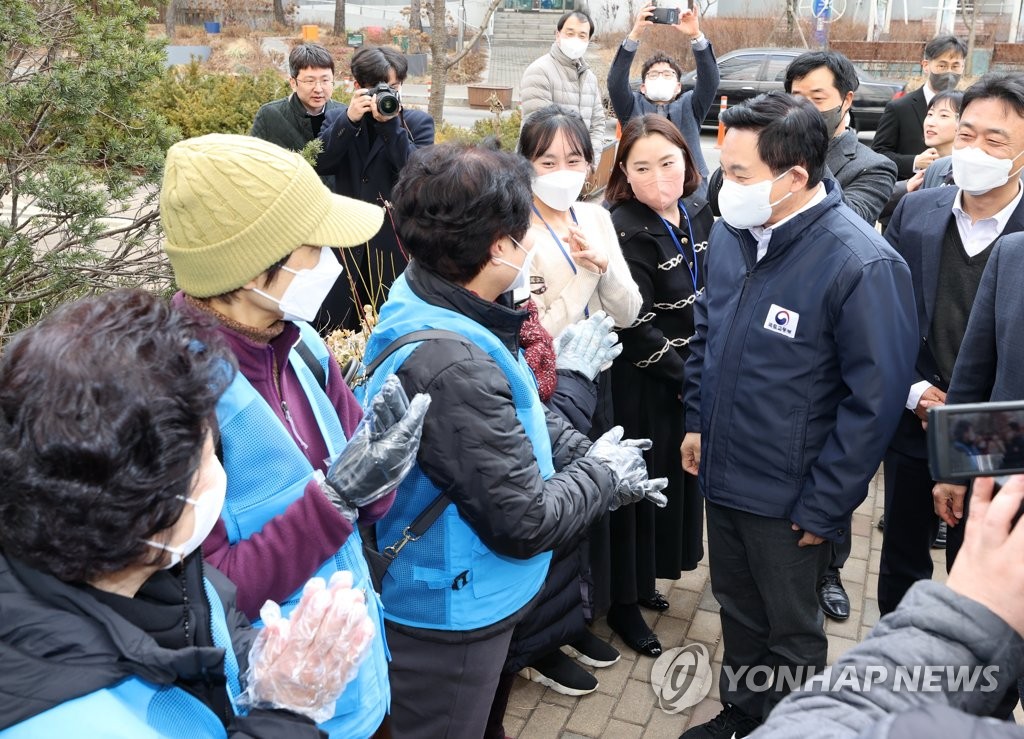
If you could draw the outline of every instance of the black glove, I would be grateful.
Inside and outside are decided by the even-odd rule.
[[[397,377],[391,374],[385,381],[342,452],[329,469],[322,487],[325,494],[349,521],[355,521],[359,508],[380,499],[400,483],[412,468],[418,452],[425,416],[430,403],[430,396],[418,393],[410,402]]]

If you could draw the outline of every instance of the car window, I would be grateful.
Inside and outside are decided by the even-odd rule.
[[[784,82],[786,70],[795,57],[794,56],[772,55],[769,59],[764,78],[769,81],[780,82]]]
[[[857,73],[858,77],[861,81],[874,81],[876,78],[869,72],[864,69],[858,65],[853,65]]]
[[[751,55],[746,54],[719,61],[720,79],[725,80],[756,80],[764,58],[763,54]]]

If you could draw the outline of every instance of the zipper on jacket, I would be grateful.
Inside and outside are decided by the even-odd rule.
[[[301,446],[304,450],[308,450],[309,446],[302,438],[298,431],[293,418],[283,397],[280,382],[280,375],[275,356],[271,348],[272,375],[276,392],[277,392],[283,414],[285,419],[288,424],[292,434],[295,439]]]
[[[294,437],[303,448],[304,450],[308,450],[308,445],[301,437],[298,432],[297,428],[291,415],[286,402],[282,398],[281,405],[285,418],[289,425],[292,433]]]

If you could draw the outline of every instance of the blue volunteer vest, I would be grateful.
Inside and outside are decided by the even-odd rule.
[[[518,611],[533,598],[542,586],[552,554],[547,551],[525,560],[506,557],[491,551],[461,518],[454,504],[450,504],[421,538],[405,546],[386,572],[382,588],[386,619],[412,627],[459,631],[477,629],[497,622]],[[509,381],[517,415],[525,429],[544,480],[554,474],[550,439],[535,379],[521,352],[515,357],[490,330],[462,314],[426,303],[412,292],[403,274],[395,281],[369,341],[364,361],[367,365],[393,341],[413,331],[431,328],[444,329],[463,335],[493,358]],[[375,525],[379,549],[401,540],[403,531],[440,493],[417,464],[400,486],[392,509]],[[397,350],[378,367],[366,386],[365,399],[373,398],[389,374],[394,374],[419,343],[412,343]],[[432,408],[431,413],[444,412],[441,408]]]
[[[174,686],[158,685],[133,676],[112,686],[63,703],[1,732],[2,739],[38,739],[42,737],[103,737],[111,739],[192,739],[196,737],[218,738],[227,736],[224,726],[210,708],[186,691]],[[238,662],[232,645],[222,603],[210,582],[204,579],[204,586],[210,605],[213,644],[225,650],[225,670],[228,694],[233,708],[240,693]]]
[[[240,372],[218,402],[217,411],[227,479],[227,492],[222,516],[230,543],[234,543],[259,533],[266,522],[283,513],[289,505],[303,495],[307,484],[319,472],[313,468],[275,413]],[[345,570],[352,571],[355,588],[362,588],[366,596],[366,606],[378,632],[371,644],[371,651],[338,701],[334,717],[319,726],[333,737],[348,739],[371,736],[379,726],[391,702],[387,671],[388,656],[379,600],[373,589],[362,550],[361,538],[356,528],[340,550],[311,575],[329,580],[334,571]],[[341,452],[347,441],[336,411],[310,369],[296,351],[292,349],[288,358],[309,400],[332,461]],[[327,372],[329,353],[323,341],[307,323],[297,323],[302,340]],[[286,616],[300,600],[301,587],[280,605]]]

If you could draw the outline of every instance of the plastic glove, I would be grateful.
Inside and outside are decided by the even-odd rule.
[[[239,700],[247,708],[271,708],[284,709],[304,715],[319,723],[334,715],[336,700],[356,674],[360,663],[365,658],[375,634],[375,627],[367,612],[363,591],[352,589],[352,573],[343,571],[334,574],[328,586],[322,578],[313,578],[304,586],[303,596],[289,619],[283,618],[278,603],[267,601],[259,613],[266,626],[259,633],[249,655],[249,665],[244,681],[246,688]]]
[[[397,377],[390,374],[381,389],[373,398],[368,409],[339,457],[331,466],[321,487],[326,495],[349,521],[355,521],[359,508],[380,499],[399,484],[413,467],[419,446],[425,417],[431,398],[425,394],[417,394],[410,402]]]
[[[556,368],[577,371],[593,381],[601,369],[621,353],[623,347],[618,341],[618,336],[613,332],[614,320],[602,311],[597,311],[587,319],[569,325],[555,340]]]
[[[636,502],[646,498],[659,507],[667,506],[667,498],[660,491],[666,488],[668,483],[666,478],[649,479],[645,462],[642,452],[651,448],[652,442],[648,439],[622,439],[623,431],[622,426],[615,426],[594,442],[585,456],[598,459],[605,463],[612,472],[616,483],[609,509],[614,510],[621,506]]]

